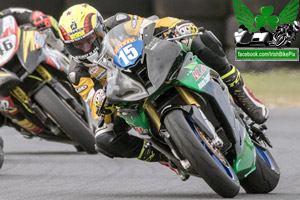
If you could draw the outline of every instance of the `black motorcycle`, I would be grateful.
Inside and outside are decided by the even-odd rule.
[[[11,15],[0,19],[0,66],[2,71],[0,71],[0,96],[6,98],[1,98],[0,103],[1,112],[6,116],[17,129],[27,137],[39,137],[49,141],[53,141],[71,144],[75,146],[78,150],[90,153],[96,153],[94,146],[93,126],[90,121],[90,112],[88,106],[77,93],[66,77],[69,65],[68,58],[61,52],[50,47],[47,43],[48,35],[42,32],[31,29],[29,30],[17,25],[15,20]],[[25,117],[21,120],[11,117],[15,114],[20,114]]]
[[[265,134],[266,126],[253,123],[234,103],[230,98],[228,90],[218,74],[190,52],[186,52],[181,49],[181,43],[175,43],[180,39],[193,36],[193,34],[175,38],[161,39],[153,36],[155,25],[151,20],[133,20],[119,25],[110,30],[103,40],[103,49],[98,63],[107,68],[107,86],[106,97],[103,104],[108,103],[116,105],[118,114],[146,140],[151,145],[167,156],[175,166],[187,174],[202,178],[216,193],[223,197],[233,197],[237,195],[241,186],[249,193],[267,193],[276,188],[280,177],[280,170],[267,147],[271,145]],[[106,113],[103,105],[98,112]]]

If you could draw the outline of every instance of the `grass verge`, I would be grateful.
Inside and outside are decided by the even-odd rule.
[[[300,71],[294,70],[280,69],[270,71],[261,73],[259,72],[251,73],[253,72],[241,73],[245,83],[248,88],[253,92],[254,96],[260,100],[266,105],[271,108],[274,107],[300,107]]]

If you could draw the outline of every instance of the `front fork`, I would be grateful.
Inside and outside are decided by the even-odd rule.
[[[164,139],[165,141],[171,149],[173,155],[168,154],[165,149],[161,146],[152,142],[153,146],[162,152],[169,155],[166,155],[178,166],[179,163],[175,162],[179,160],[181,165],[185,170],[189,170],[191,167],[191,165],[188,160],[184,158],[184,157],[180,152],[174,142],[170,136],[168,132],[161,129],[161,122],[160,118],[161,118],[154,107],[151,103],[147,103],[145,107],[145,112],[150,118],[156,129]],[[180,95],[187,105],[196,105],[199,109],[200,105],[188,91],[181,87],[177,86],[175,86],[176,89]]]
[[[147,103],[145,109],[146,114],[149,116],[152,122],[155,126],[158,132],[160,131],[161,125],[160,117],[153,105],[151,103]],[[198,103],[190,93],[181,87],[175,86],[176,90],[177,90],[181,97],[185,102],[188,105],[195,105],[198,107],[200,107],[199,103]]]
[[[175,86],[176,89],[187,105],[197,105],[195,106],[200,107],[199,103],[198,103],[190,93],[183,88],[178,86]]]

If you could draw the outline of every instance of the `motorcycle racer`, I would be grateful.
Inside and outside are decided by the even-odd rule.
[[[17,107],[14,102],[10,94],[10,90],[5,89],[0,91],[0,127],[4,125],[15,127],[19,131],[27,137],[32,137],[32,134],[37,134],[42,133],[43,129],[36,125],[19,112]],[[54,34],[56,38],[59,38],[58,33],[57,21],[51,16],[47,15],[40,11],[33,11],[28,9],[22,8],[8,8],[0,11],[0,19],[9,16],[13,16],[19,26],[24,25],[31,27],[36,27],[40,31],[50,28]],[[0,84],[1,82],[1,78],[11,75],[0,68]],[[64,50],[57,44],[60,44],[55,41],[51,43],[53,47],[59,50]]]
[[[103,38],[108,31],[118,24],[131,20],[133,25],[136,20],[144,18],[138,16],[123,13],[119,13],[105,20],[97,10],[88,4],[79,4],[71,7],[64,12],[59,21],[60,38],[64,41],[67,50],[73,58],[70,64],[75,68],[69,74],[69,78],[76,89],[86,102],[90,104],[93,113],[96,119],[97,105],[100,106],[105,98],[106,70],[97,64],[102,47],[102,42]],[[179,40],[184,50],[193,52],[196,55],[206,64],[218,72],[223,80],[227,85],[232,96],[239,105],[252,119],[258,123],[264,123],[268,116],[268,110],[261,102],[256,99],[245,85],[238,70],[229,63],[218,39],[209,31],[202,29],[200,35]],[[109,118],[105,123],[96,130],[96,149],[102,153],[109,157],[137,158],[146,161],[160,161],[165,162],[169,160],[161,153],[150,146],[140,138],[127,134],[129,127],[123,119],[118,117],[112,106],[107,105],[105,109],[105,117]],[[159,19],[152,18],[156,23],[155,32],[155,37],[168,38],[199,32],[199,30],[194,24],[189,21],[170,17]]]

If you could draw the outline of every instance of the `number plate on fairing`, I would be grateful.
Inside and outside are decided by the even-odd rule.
[[[114,51],[115,55],[113,59],[114,64],[115,64],[120,67],[126,69],[131,66],[135,64],[135,63],[140,57],[142,53],[143,47],[143,41],[141,40],[136,40],[133,38],[131,38],[121,43]]]
[[[7,16],[0,20],[0,30],[2,30],[2,32],[0,34],[0,66],[4,65],[5,63],[9,61],[16,51],[18,47],[18,38],[19,30],[15,20],[12,16]]]
[[[1,66],[9,60],[11,60],[10,59],[14,53],[16,48],[16,42],[17,38],[16,35],[9,35],[9,36],[2,38],[0,38],[0,66]]]

